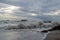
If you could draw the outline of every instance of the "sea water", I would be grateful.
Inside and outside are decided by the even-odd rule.
[[[48,33],[41,33],[41,29],[42,30],[45,28],[39,29],[41,28],[37,28],[33,29],[26,29],[14,30],[0,30],[0,40],[44,40],[46,36]],[[0,21],[0,27],[5,27],[3,26],[12,25],[13,23],[14,26],[18,24],[18,22],[14,21],[7,21],[9,22],[5,21]],[[3,29],[4,29],[5,28],[3,28]]]
[[[43,40],[46,36],[47,34],[46,33],[42,33],[29,30],[28,32],[28,30],[26,31],[22,30],[24,31],[19,31],[7,30],[0,30],[0,40]]]

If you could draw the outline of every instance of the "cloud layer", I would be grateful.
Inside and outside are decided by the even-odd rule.
[[[37,20],[37,16],[39,20],[40,19],[42,18],[39,17],[43,16],[44,17],[42,19],[47,18],[49,19],[50,16],[52,20],[52,18],[57,19],[57,18],[60,19],[59,16],[60,18],[60,0],[1,0],[0,3],[0,16],[4,18],[8,19],[11,18],[9,19],[13,18],[11,19],[16,18],[36,18]],[[45,16],[49,16],[49,17],[45,17]],[[5,17],[5,16],[6,16],[7,17]],[[4,16],[4,17],[3,17],[3,16]]]

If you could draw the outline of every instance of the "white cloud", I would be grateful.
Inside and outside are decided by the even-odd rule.
[[[60,15],[60,10],[55,10],[57,11],[51,11],[53,12],[43,14],[43,15],[47,15],[56,16]]]
[[[20,17],[16,16],[11,15],[13,14],[22,8],[19,6],[20,7],[16,6],[10,5],[2,3],[0,3],[0,18],[5,19],[12,19],[21,18],[23,17],[18,16]]]
[[[33,16],[38,16],[38,14],[34,13],[28,13],[28,15]]]
[[[9,13],[14,13],[14,11],[16,11],[21,7],[11,6],[7,6],[9,7],[0,8],[0,12]]]

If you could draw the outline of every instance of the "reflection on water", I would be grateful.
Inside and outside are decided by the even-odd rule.
[[[39,32],[26,31],[25,32],[23,31],[20,32],[16,31],[0,31],[0,40],[44,40],[42,39],[44,36],[45,35]]]

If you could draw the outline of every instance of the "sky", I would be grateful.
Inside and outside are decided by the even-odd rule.
[[[42,19],[47,20],[45,19],[49,20],[47,19],[52,20],[60,20],[60,0],[0,0],[0,19]]]

